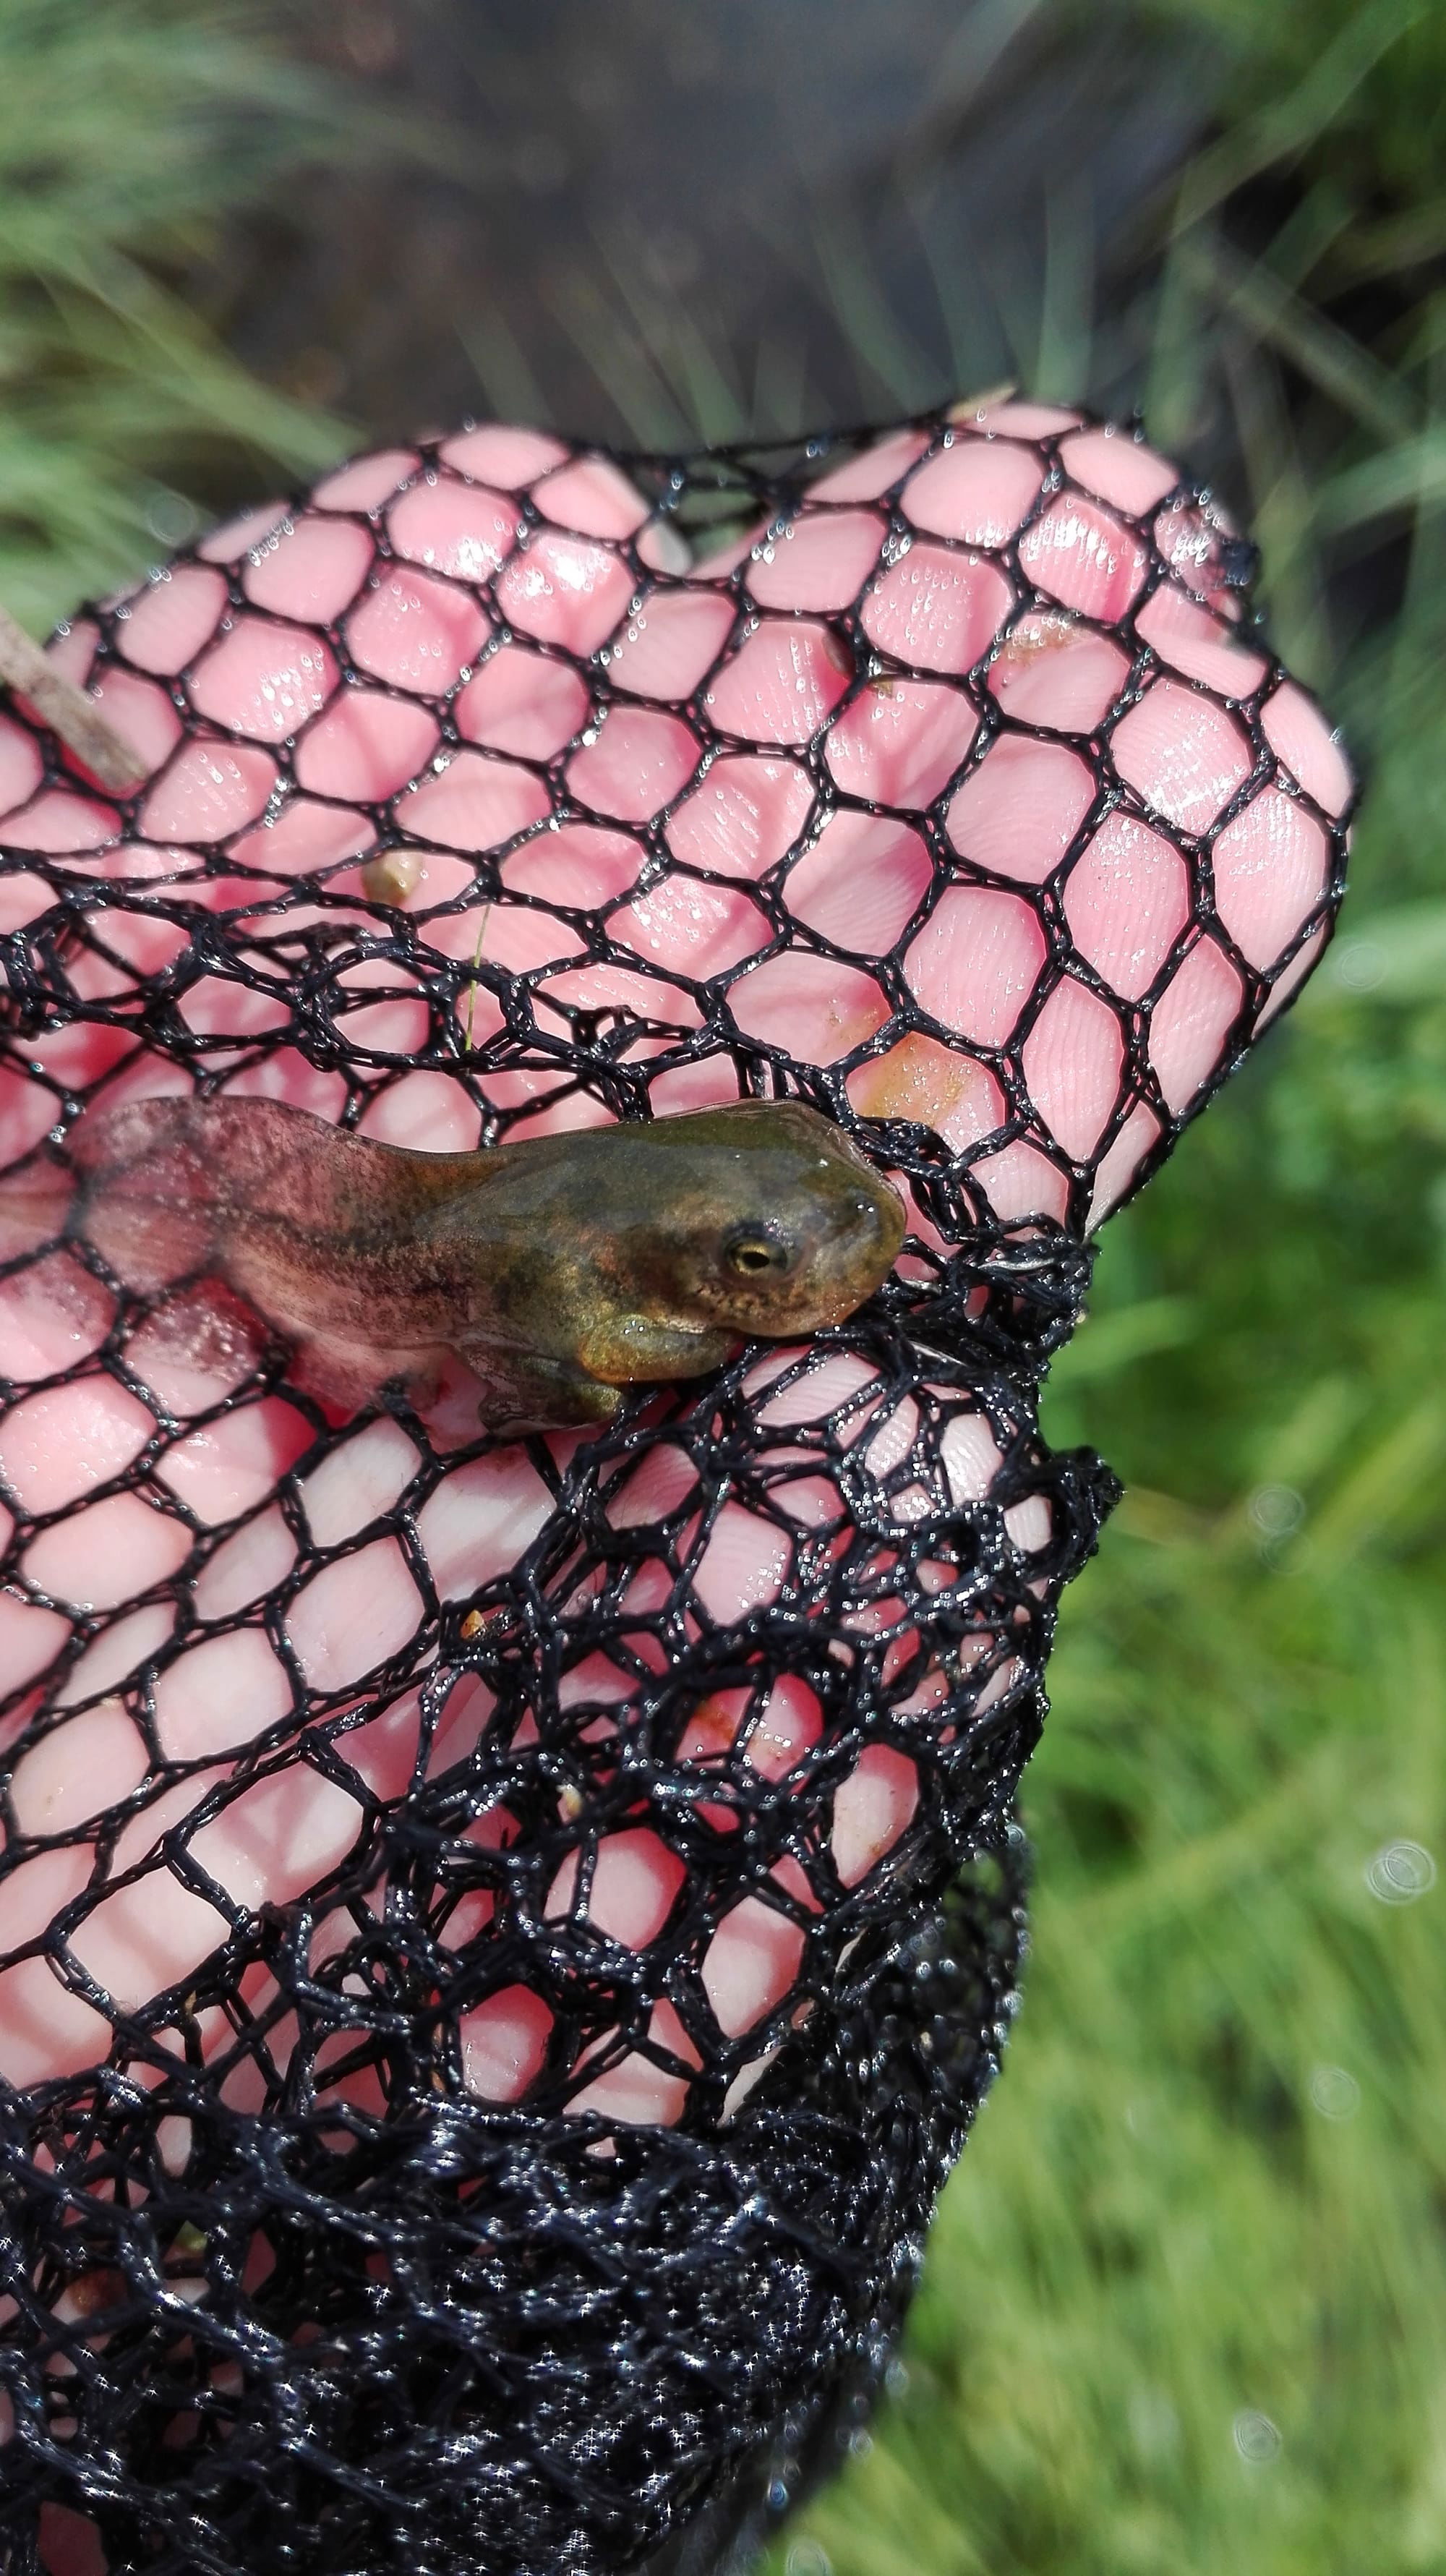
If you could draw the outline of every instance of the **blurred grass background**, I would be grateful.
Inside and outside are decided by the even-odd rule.
[[[419,416],[431,383],[397,382],[392,419],[360,360],[371,288],[331,278],[336,328],[318,357],[311,259],[329,273],[357,189],[398,213],[442,183],[475,292],[463,310],[418,286],[420,329],[472,371],[476,407],[503,402],[644,439],[817,425],[809,407],[877,414],[1009,371],[1038,393],[1143,402],[1152,434],[1206,460],[1261,537],[1272,632],[1343,722],[1369,777],[1345,930],[1301,1005],[1104,1244],[1090,1320],[1047,1391],[1051,1436],[1097,1443],[1129,1486],[1099,1559],[1067,1600],[1046,1739],[1026,1784],[1038,1874],[1026,2005],[1003,2080],[941,2208],[920,2298],[877,2430],[778,2550],[788,2576],[1440,2575],[1446,2568],[1446,1892],[1434,1884],[1443,1835],[1446,1135],[1446,17],[1438,0],[1123,0],[1107,9],[979,0],[922,91],[923,145],[901,138],[765,243],[768,325],[717,325],[707,280],[652,258],[647,224],[579,225],[576,255],[537,273],[538,329],[489,229],[520,172],[429,108],[423,72],[432,42],[521,42],[503,0],[355,0],[315,15],[181,0],[0,0],[0,597],[38,625],[171,547],[212,509],[314,471],[360,436]],[[1070,82],[1101,32],[1172,142],[1104,222],[1099,163],[1036,156],[1037,246],[961,225],[949,174],[978,164],[980,121],[1047,95],[1057,126],[1089,102]],[[625,120],[636,100],[602,88],[586,113]],[[311,301],[298,339],[279,317]]]

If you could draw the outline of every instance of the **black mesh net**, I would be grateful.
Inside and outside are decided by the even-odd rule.
[[[136,797],[107,800],[20,707],[0,738],[6,1069],[0,1078],[3,1855],[0,1859],[0,2389],[4,2564],[15,2571],[597,2571],[688,2564],[775,2516],[866,2405],[913,2281],[933,2200],[999,2057],[1023,1927],[1015,1787],[1038,1732],[1057,1592],[1091,1552],[1115,1486],[1092,1455],[1052,1455],[1036,1424],[1037,1385],[1084,1299],[1087,1223],[1153,1167],[1318,952],[1340,887],[1347,792],[1326,728],[1242,618],[1243,550],[1203,494],[1125,433],[1018,406],[778,452],[609,460],[493,428],[363,461],[290,508],[257,513],[62,633],[55,651],[148,759]],[[288,1376],[288,1348],[213,1281],[119,1278],[73,1222],[66,1141],[91,1101],[190,1089],[288,1099],[377,1136],[446,1147],[749,1095],[801,1095],[844,1126],[909,1192],[908,1252],[869,1307],[803,1349],[753,1345],[701,1386],[639,1393],[605,1434],[500,1442],[479,1429],[465,1381],[344,1411]]]

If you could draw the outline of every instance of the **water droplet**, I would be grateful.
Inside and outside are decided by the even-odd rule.
[[[1435,1861],[1426,1849],[1414,1841],[1397,1839],[1383,1846],[1366,1865],[1364,1876],[1370,1892],[1381,1902],[1394,1905],[1408,1904],[1427,1893],[1435,1884],[1437,1873]]]
[[[200,514],[186,495],[161,487],[153,493],[146,507],[145,522],[149,533],[168,548],[182,545],[195,535],[200,524]]]
[[[1360,2086],[1345,2068],[1322,2063],[1313,2070],[1309,2082],[1310,2099],[1321,2116],[1334,2121],[1344,2121],[1353,2116],[1360,2103]]]
[[[1240,2458],[1251,2465],[1263,2465],[1275,2460],[1282,2447],[1282,2437],[1275,2423],[1262,2412],[1248,2408],[1237,2414],[1232,2427],[1234,2443]]]
[[[1248,1507],[1250,1518],[1262,1535],[1271,1538],[1288,1536],[1299,1527],[1305,1516],[1306,1506],[1303,1497],[1294,1489],[1282,1484],[1271,1483],[1260,1486],[1251,1496]]]
[[[827,2553],[816,2540],[805,2538],[794,2543],[788,2552],[785,2561],[785,2576],[833,2576],[832,2563]]]
[[[1385,973],[1386,963],[1385,954],[1377,943],[1364,939],[1352,939],[1339,944],[1334,955],[1334,977],[1336,982],[1350,992],[1368,992],[1380,985]]]

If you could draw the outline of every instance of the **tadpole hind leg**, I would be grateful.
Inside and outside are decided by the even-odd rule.
[[[295,1339],[287,1376],[300,1389],[334,1410],[349,1414],[374,1404],[388,1387],[402,1391],[413,1406],[425,1407],[438,1393],[445,1355],[439,1351],[385,1349],[346,1343],[331,1338],[309,1337]]]
[[[623,1401],[621,1389],[595,1381],[574,1365],[537,1355],[508,1353],[489,1343],[457,1343],[458,1354],[475,1374],[483,1388],[478,1415],[488,1430],[503,1436],[543,1430],[605,1425],[614,1419]]]

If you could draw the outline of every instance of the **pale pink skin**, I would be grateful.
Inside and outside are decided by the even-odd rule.
[[[744,1032],[831,1065],[888,1019],[870,961],[906,934],[930,876],[916,814],[963,766],[980,725],[963,678],[1000,643],[983,682],[1003,712],[1042,733],[1003,732],[947,804],[958,879],[906,941],[906,977],[937,1032],[908,1034],[847,1076],[855,1109],[933,1124],[1007,1223],[1068,1214],[1069,1164],[1093,1179],[1091,1224],[1127,1191],[1161,1132],[1148,1106],[1120,1104],[1117,1012],[1069,976],[1030,1020],[1045,944],[1030,901],[1072,844],[1093,796],[1083,749],[1126,685],[1130,650],[1111,632],[1138,598],[1151,519],[1177,572],[1140,618],[1158,661],[1112,739],[1131,803],[1101,818],[1062,886],[1068,937],[1125,1006],[1154,993],[1149,1055],[1172,1115],[1189,1109],[1242,1035],[1240,971],[1193,915],[1185,863],[1150,818],[1202,835],[1252,777],[1248,736],[1231,703],[1261,686],[1265,659],[1239,637],[1199,511],[1164,503],[1177,471],[1143,445],[1035,405],[975,413],[928,463],[922,433],[898,432],[824,477],[793,527],[680,571],[669,531],[644,533],[645,594],[621,550],[646,513],[617,469],[530,432],[483,428],[450,441],[438,472],[403,450],[363,459],[320,486],[304,513],[253,512],[126,602],[126,670],[108,673],[97,700],[162,774],[140,800],[138,839],[88,787],[42,789],[32,734],[0,716],[0,844],[51,855],[74,877],[145,888],[195,875],[195,901],[265,911],[300,873],[357,898],[379,801],[425,843],[405,909],[422,916],[469,884],[478,858],[542,821],[549,795],[533,764],[566,752],[570,790],[597,818],[518,842],[486,925],[487,956],[511,967],[548,963],[573,1001],[665,988],[664,1018],[694,1007],[668,977],[738,971],[731,1006]],[[172,1633],[172,1604],[155,1600],[203,1530],[244,1517],[196,1579],[197,1631],[156,1692],[163,1753],[203,1765],[130,1818],[110,1870],[153,1864],[88,1913],[73,1952],[124,2008],[186,1983],[223,1936],[223,1917],[171,1873],[157,1847],[292,1705],[284,1663],[260,1624],[234,1623],[295,1561],[277,1492],[311,1435],[285,1386],[206,1426],[188,1427],[249,1371],[258,1339],[242,1310],[203,1299],[140,1332],[128,1366],[173,1418],[137,1495],[107,1491],[158,1430],[148,1403],[101,1371],[53,1385],[110,1328],[110,1298],[64,1251],[0,1284],[0,1374],[18,1383],[0,1418],[0,1494],[25,1513],[68,1507],[0,1597],[1,1743],[20,1735],[83,1613],[95,1635],[54,1696],[56,1725],[18,1761],[11,1791],[21,1829],[70,1833],[147,1780],[133,1678]],[[1332,818],[1351,794],[1343,756],[1311,701],[1286,682],[1262,714],[1280,776],[1260,773],[1207,863],[1219,921],[1278,1006],[1319,950]],[[382,1418],[352,1430],[301,1487],[318,1566],[290,1609],[287,1642],[305,1688],[329,1708],[366,1700],[375,1670],[408,1647],[421,1601],[394,1538],[343,1551],[409,1485],[418,1457],[399,1424]],[[93,1848],[78,1840],[1,1879],[0,2069],[17,2086],[83,2070],[109,2053],[111,2025],[23,1949],[86,1884]],[[239,1906],[292,1903],[337,1869],[363,1828],[360,1797],[295,1765],[224,1802],[191,1847]],[[421,1537],[439,1597],[460,1602],[501,1573],[545,1522],[549,1496],[521,1447],[498,1447],[447,1476],[421,1512]],[[423,995],[391,964],[353,970],[355,1045],[402,1069],[363,1121],[373,1135],[439,1151],[477,1142],[477,1108],[445,1071],[404,1069],[427,1026]],[[14,1172],[54,1122],[57,1098],[26,1067],[109,1100],[185,1088],[187,1074],[147,1044],[88,1025],[26,1047],[0,1079],[0,1171]],[[793,1987],[806,1934],[752,1897],[720,1926],[702,1973],[718,2024],[733,2038],[763,2024]],[[187,997],[190,1025],[234,1045],[227,1085],[339,1114],[344,1084],[287,1049],[250,1068],[247,1039],[285,1017],[285,997],[218,980]],[[866,1755],[833,1804],[832,1857],[847,1887],[886,1863],[918,1800],[913,1766],[882,1749]],[[482,2102],[520,2099],[543,2061],[548,2008],[518,1985],[470,2012],[461,2034],[465,2082]],[[603,1844],[592,1919],[622,1942],[646,1944],[672,1904],[681,1864],[644,1824]],[[879,1475],[909,1443],[859,1360],[821,1356],[778,1407],[777,1437],[845,1402]],[[679,2068],[626,2058],[571,2097],[616,2121],[676,2121],[687,2105],[691,2042],[662,2005],[652,2034]],[[729,1503],[698,1581],[719,1619],[773,1596],[782,1575],[775,1527]],[[399,1799],[411,1775],[419,1713],[410,1688],[336,1745],[374,1798]],[[115,997],[176,953],[177,931],[117,902],[106,919],[114,965],[85,962],[91,992]],[[778,1779],[818,1740],[821,1711],[801,1684],[779,1684],[747,1759]],[[796,845],[788,908],[856,961],[845,967],[802,949],[747,966],[771,934],[752,889]],[[914,667],[844,704],[849,666],[830,621],[874,575],[861,617],[870,644]],[[1046,465],[1034,440],[1062,428],[1068,481],[1023,541],[1037,600],[1021,603],[998,556],[1036,500]],[[523,1072],[495,1081],[518,1135],[607,1115]],[[587,911],[603,905],[637,972],[586,965],[578,935],[519,900],[531,890]],[[1000,1455],[984,1418],[961,1404],[947,1466],[957,1501],[987,1495]],[[816,835],[801,746],[828,724],[827,763],[842,792],[893,810],[839,813]],[[1006,1047],[1019,1024],[1032,1127],[1001,1139],[1001,1086],[976,1049]],[[659,1111],[735,1096],[733,1065],[723,1055],[653,1086]],[[607,655],[624,700],[592,727],[586,686],[547,646]],[[674,871],[633,900],[642,849],[629,828],[666,807]],[[692,788],[703,745],[665,703],[691,695],[735,743]],[[475,1437],[474,1399],[458,1372],[432,1412],[439,1446]],[[455,1690],[432,1769],[463,1757],[480,1682]],[[742,1714],[726,1694],[698,1710],[696,1759],[717,1758]],[[20,927],[47,904],[41,879],[0,879],[0,929]],[[496,571],[515,640],[496,653],[471,583]],[[421,697],[454,688],[464,749],[446,762]],[[447,957],[471,957],[478,915],[438,912],[425,937]],[[911,544],[878,570],[885,498],[900,478]],[[269,812],[277,745],[303,727],[296,796]],[[345,692],[318,624],[342,616],[360,681]],[[721,577],[745,559],[756,618],[737,635]],[[269,882],[203,879],[202,856],[220,841]],[[84,683],[96,638],[82,621],[52,651]],[[200,720],[183,752],[168,684],[182,670]],[[638,1477],[666,1473],[664,1449],[618,1489],[616,1511],[648,1517]],[[1012,1515],[1021,1549],[1047,1543],[1048,1509],[1035,1501]],[[804,1522],[833,1501],[814,1470],[797,1488]],[[257,611],[222,620],[227,566]],[[471,1003],[478,1043],[500,1023],[483,987]],[[398,560],[374,565],[371,527],[386,524]],[[544,523],[518,542],[524,488]],[[480,1897],[454,1938],[486,1932]],[[734,2082],[733,2108],[774,2042]],[[502,1809],[473,1831],[506,1839]]]

